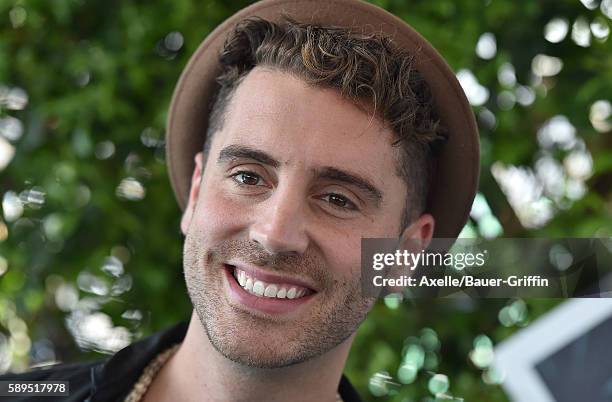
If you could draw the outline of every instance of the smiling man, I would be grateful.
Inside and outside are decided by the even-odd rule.
[[[359,277],[361,236],[381,237],[398,236],[405,202],[406,184],[396,173],[397,150],[389,146],[395,135],[366,113],[347,101],[335,89],[323,89],[308,84],[294,73],[260,64],[246,74],[227,103],[221,128],[213,134],[207,158],[197,153],[188,204],[180,227],[186,235],[184,257],[185,277],[195,312],[184,342],[167,370],[168,381],[153,394],[180,395],[181,390],[207,391],[216,396],[213,400],[297,400],[334,401],[340,375],[355,331],[374,301],[361,297]],[[430,215],[423,215],[414,226],[415,233],[431,236],[433,221]],[[212,382],[207,386],[198,378],[182,383],[180,374],[187,366]],[[260,20],[244,25],[243,30],[271,29],[272,25]],[[251,379],[224,388],[222,378]],[[293,53],[299,55],[301,45],[296,45]]]
[[[342,373],[355,333],[376,300],[361,294],[360,263],[362,238],[393,238],[427,245],[432,236],[455,238],[465,223],[478,181],[478,138],[470,108],[451,70],[433,48],[405,23],[373,5],[356,1],[276,0],[257,3],[234,15],[206,38],[185,69],[173,97],[168,124],[167,151],[171,182],[183,211],[180,230],[185,234],[184,270],[187,287],[194,308],[191,321],[131,345],[106,362],[30,373],[29,379],[71,380],[71,400],[184,401],[359,401],[359,397]]]
[[[435,220],[425,209],[435,145],[447,134],[436,113],[429,88],[415,65],[414,55],[402,50],[383,35],[356,33],[347,29],[297,22],[283,17],[277,24],[257,17],[241,21],[228,37],[220,54],[219,92],[213,103],[204,151],[196,154],[181,229],[186,236],[184,252],[185,279],[195,311],[180,349],[164,367],[146,395],[146,401],[170,400],[173,395],[185,400],[205,394],[204,400],[235,401],[261,401],[286,400],[313,401],[358,400],[345,381],[337,395],[339,381],[355,332],[375,301],[360,294],[360,246],[362,237],[396,237],[421,240],[425,245],[433,235]],[[199,374],[184,376],[185,371]]]

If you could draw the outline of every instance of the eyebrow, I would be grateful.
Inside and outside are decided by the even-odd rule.
[[[367,195],[375,204],[378,207],[383,197],[382,192],[372,184],[368,180],[357,175],[346,172],[333,167],[325,167],[318,170],[317,177],[331,180],[346,183],[344,184],[352,185],[367,193]]]
[[[347,172],[334,167],[327,166],[316,170],[316,177],[343,183],[354,186],[365,192],[368,198],[375,203],[378,208],[383,197],[383,193],[368,180],[356,174]],[[241,159],[251,159],[275,168],[279,167],[281,164],[278,160],[266,153],[260,150],[246,146],[238,145],[229,145],[220,151],[217,163],[224,163]]]
[[[280,162],[266,153],[256,149],[244,146],[236,145],[230,145],[221,150],[217,162],[222,163],[239,159],[252,159],[259,162],[276,168],[280,166]]]

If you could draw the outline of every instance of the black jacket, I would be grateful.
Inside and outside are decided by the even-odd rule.
[[[23,381],[69,381],[69,397],[2,397],[9,402],[25,401],[92,402],[123,401],[132,388],[146,366],[157,354],[184,339],[187,330],[188,324],[184,322],[132,344],[121,350],[111,357],[103,360],[87,363],[62,364],[19,374],[5,374],[0,376],[0,381],[18,380]],[[339,384],[338,391],[345,402],[361,402],[360,397],[343,374]]]

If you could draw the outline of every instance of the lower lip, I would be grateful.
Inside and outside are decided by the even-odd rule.
[[[224,268],[226,278],[229,285],[229,291],[231,298],[250,309],[265,313],[274,315],[291,313],[297,310],[303,305],[309,302],[315,295],[315,293],[295,299],[282,299],[266,297],[258,297],[248,292],[239,285],[233,274],[233,268],[226,265]]]

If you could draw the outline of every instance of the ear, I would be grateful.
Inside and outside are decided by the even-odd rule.
[[[416,220],[409,225],[402,233],[399,239],[398,246],[398,250],[406,250],[413,254],[417,254],[428,247],[434,232],[435,220],[431,214],[423,214]],[[391,269],[387,274],[387,278],[398,278],[406,274],[410,275],[412,268],[409,266],[399,266]],[[400,286],[387,286],[386,289],[388,293],[403,293],[406,287]],[[407,272],[408,268],[411,271]]]
[[[194,156],[195,166],[191,181],[191,185],[189,195],[188,202],[182,216],[180,225],[182,233],[186,235],[188,229],[194,214],[198,200],[201,186],[203,166],[203,157],[201,151]]]
[[[435,224],[435,220],[431,214],[423,214],[408,226],[401,235],[399,243],[401,247],[413,248],[415,245],[421,249],[426,249],[429,245],[433,236]]]

